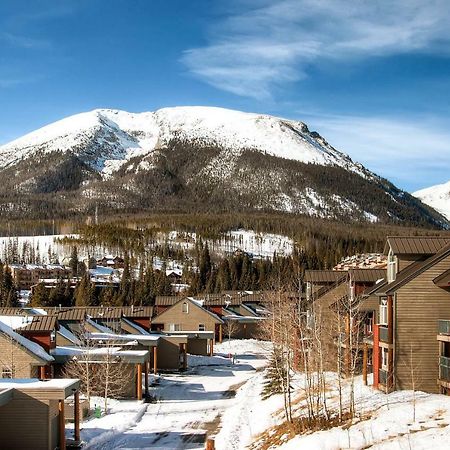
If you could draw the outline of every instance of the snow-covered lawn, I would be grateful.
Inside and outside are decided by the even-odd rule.
[[[242,404],[242,385],[250,392],[254,386],[259,386],[263,367],[267,364],[267,356],[270,349],[269,344],[253,340],[234,340],[215,345],[215,357],[189,356],[189,370],[182,374],[165,374],[153,377],[151,393],[157,398],[157,402],[147,404],[135,401],[111,401],[109,414],[97,419],[90,419],[81,424],[81,438],[88,443],[86,449],[141,449],[145,448],[170,450],[175,449],[203,449],[206,435],[214,435],[220,430],[222,418],[228,409],[233,408]],[[228,357],[229,351],[237,356],[233,365]],[[217,445],[217,449],[226,448],[240,448]],[[257,388],[254,395],[260,395]]]

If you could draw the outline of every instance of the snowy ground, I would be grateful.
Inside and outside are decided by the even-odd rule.
[[[264,368],[270,348],[269,344],[253,340],[234,340],[216,345],[214,357],[189,356],[190,370],[183,374],[167,374],[152,378],[152,394],[159,400],[155,403],[147,404],[135,401],[112,401],[110,414],[97,419],[90,419],[82,424],[82,439],[88,442],[87,449],[139,449],[148,448],[160,450],[189,449],[203,449],[206,436],[215,437],[216,450],[237,450],[265,448],[287,450],[305,449],[310,450],[370,449],[385,450],[439,450],[450,449],[450,397],[419,392],[401,391],[386,395],[362,384],[361,378],[357,377],[355,392],[358,417],[350,427],[340,427],[290,438],[287,433],[279,436],[272,447],[267,446],[267,439],[275,434],[278,426],[283,422],[283,400],[281,395],[275,395],[266,400],[260,399],[264,381]],[[303,376],[297,374],[292,381],[295,416],[304,414]],[[328,396],[328,405],[330,409],[337,406],[336,375],[330,372],[327,376]],[[228,353],[236,354],[236,364],[231,364]],[[416,400],[415,410],[413,406],[414,396]]]
[[[165,450],[180,449],[203,449],[206,437],[218,434],[216,449],[223,450],[242,448],[238,439],[229,442],[219,437],[224,434],[220,429],[224,426],[226,435],[231,426],[221,421],[229,409],[243,410],[243,403],[251,407],[250,401],[242,401],[252,395],[258,398],[263,369],[267,362],[268,344],[253,340],[233,340],[215,346],[215,357],[190,357],[190,368],[187,373],[162,375],[152,378],[152,393],[159,401],[147,404],[135,401],[111,401],[111,413],[98,419],[89,419],[82,424],[81,437],[87,444],[86,449],[141,449],[148,448]],[[229,352],[237,355],[234,366],[228,357]],[[227,416],[229,421],[235,418]],[[244,409],[241,416],[246,415]]]

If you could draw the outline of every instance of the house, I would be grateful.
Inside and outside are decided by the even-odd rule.
[[[0,378],[38,378],[45,379],[50,375],[52,371],[51,367],[54,362],[54,358],[46,352],[42,346],[28,339],[17,332],[12,328],[17,325],[10,317],[10,322],[2,318],[0,322]]]
[[[113,268],[114,269],[124,268],[125,264],[125,259],[118,256],[107,255],[102,258],[97,260],[97,266]]]
[[[104,371],[101,366],[105,367],[108,363],[111,368],[109,374],[112,378],[119,377],[121,384],[119,397],[124,398],[134,398],[141,400],[143,396],[142,385],[142,381],[144,377],[145,387],[144,394],[147,396],[149,392],[148,380],[150,356],[148,350],[138,349],[131,347],[124,348],[117,344],[117,340],[113,339],[106,335],[94,339],[96,345],[79,347],[56,347],[51,353],[59,367],[58,374],[58,378],[65,376],[65,369],[68,364],[72,364],[72,368],[68,372],[83,373],[83,371],[77,369],[73,369],[73,364],[89,365],[93,379]],[[97,386],[92,385],[91,390],[94,395],[102,395],[102,392],[96,392]],[[124,341],[118,344],[124,344]]]
[[[359,268],[340,271],[332,270],[309,270],[305,272],[306,290],[306,297],[304,307],[307,311],[302,311],[305,317],[306,325],[317,334],[321,336],[327,368],[334,371],[336,367],[336,360],[340,361],[344,373],[349,373],[354,363],[356,370],[366,372],[370,358],[371,348],[364,339],[370,336],[373,328],[374,312],[377,308],[373,303],[367,302],[363,294],[377,282],[383,279],[386,275],[386,269]]]
[[[16,285],[19,290],[30,290],[32,286],[37,285],[41,279],[67,279],[71,277],[71,270],[61,265],[34,265],[32,264],[22,265],[15,264],[10,266],[12,276]]]
[[[386,250],[388,256],[387,281],[372,293],[378,298],[379,311],[377,323],[374,327],[373,342],[374,386],[386,392],[399,389],[416,389],[432,393],[447,392],[447,385],[445,379],[441,379],[441,375],[445,374],[445,370],[440,372],[440,357],[441,369],[445,369],[448,348],[446,344],[447,340],[444,324],[438,331],[438,326],[450,318],[450,293],[448,287],[448,278],[450,266],[450,238],[419,236],[413,237],[388,237]]]
[[[1,448],[5,450],[22,449],[45,450],[66,449],[65,420],[65,399],[74,396],[75,411],[79,411],[79,393],[80,381],[76,379],[50,380],[42,381],[35,379],[1,379],[0,384],[0,436]],[[75,412],[74,421],[74,443],[80,443],[80,433],[79,414]]]
[[[179,331],[214,331],[220,343],[222,341],[223,325],[224,321],[215,314],[202,307],[200,302],[187,297],[185,298],[180,298],[172,305],[156,316],[152,320],[151,329],[154,331],[162,331],[166,332]]]

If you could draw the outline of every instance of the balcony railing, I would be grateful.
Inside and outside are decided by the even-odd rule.
[[[440,356],[439,361],[439,371],[440,375],[439,376],[440,380],[450,381],[450,358],[448,357]]]
[[[380,326],[379,329],[379,337],[380,341],[384,342],[389,343],[389,332],[388,327]]]
[[[438,333],[441,334],[450,335],[450,320],[438,320]]]
[[[382,385],[386,386],[387,384],[388,377],[388,373],[386,370],[380,369],[379,370],[379,381]]]

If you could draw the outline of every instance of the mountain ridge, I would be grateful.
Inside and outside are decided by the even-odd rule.
[[[172,210],[274,210],[342,220],[425,224],[440,227],[446,221],[437,213],[333,147],[318,133],[310,130],[305,123],[262,114],[247,113],[220,108],[198,107],[163,108],[154,112],[133,113],[109,109],[98,109],[68,117],[48,125],[0,147],[0,172],[6,181],[0,188],[1,212],[9,216],[30,208],[36,214],[48,215],[53,208],[69,214],[88,213],[99,206],[103,211]]]

